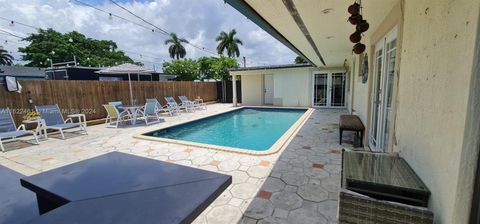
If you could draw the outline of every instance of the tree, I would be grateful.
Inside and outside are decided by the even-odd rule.
[[[303,57],[299,56],[297,56],[294,61],[296,65],[297,64],[301,64],[308,63]]]
[[[214,63],[219,59],[215,57],[205,57],[205,56],[197,59],[197,61],[199,68],[200,78],[201,80],[208,79],[215,79],[216,77],[216,72],[213,66],[214,66]]]
[[[239,63],[235,59],[222,56],[220,58],[216,58],[213,62],[211,67],[213,71],[213,77],[218,80],[222,80],[225,81],[230,79],[231,77],[229,74],[229,69],[235,68],[239,68]]]
[[[117,44],[110,40],[99,40],[88,38],[84,35],[76,31],[63,34],[52,29],[48,29],[46,30],[40,29],[38,33],[30,35],[23,40],[31,42],[28,46],[19,48],[19,51],[25,55],[22,55],[23,60],[30,61],[26,66],[48,67],[50,64],[50,59],[53,63],[58,62],[62,62],[73,61],[75,55],[78,64],[85,66],[111,66],[122,63],[136,63],[123,52],[121,51],[117,51]]]
[[[177,60],[186,56],[186,51],[182,43],[188,43],[188,41],[187,40],[182,38],[178,38],[176,34],[175,33],[171,33],[170,35],[170,39],[168,39],[165,41],[165,45],[171,44],[168,49],[170,57],[173,59],[175,59],[176,57]]]
[[[190,81],[197,80],[199,77],[199,69],[197,61],[190,59],[185,59],[181,60],[175,60],[171,62],[165,62],[163,65],[163,70],[166,74],[170,75],[174,75],[177,77],[173,80],[180,81]]]
[[[234,36],[237,34],[236,29],[232,29],[227,35],[227,33],[223,31],[217,36],[216,41],[219,42],[217,48],[217,53],[223,55],[223,53],[226,49],[228,57],[232,58],[236,56],[237,57],[239,57],[240,53],[238,46],[239,45],[243,45],[242,41]]]
[[[3,49],[2,45],[1,47],[0,45],[0,65],[12,65],[14,59],[12,55],[9,54],[7,50]]]

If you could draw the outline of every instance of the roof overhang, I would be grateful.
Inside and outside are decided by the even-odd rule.
[[[355,27],[347,21],[349,15],[346,8],[355,1],[323,0],[307,1],[301,0],[224,0],[229,4],[256,24],[282,43],[314,65],[320,67],[334,67],[343,66],[345,60],[351,57],[353,44],[349,40],[349,35],[355,31]],[[378,26],[399,0],[363,0],[363,15],[370,25],[370,29],[363,36],[368,37]]]

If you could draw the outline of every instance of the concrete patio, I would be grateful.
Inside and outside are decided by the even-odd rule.
[[[54,134],[37,146],[16,142],[4,144],[8,151],[0,154],[0,164],[25,175],[31,175],[113,151],[118,151],[231,175],[234,183],[210,206],[197,218],[196,223],[335,223],[338,190],[340,186],[341,147],[351,148],[351,144],[338,145],[338,116],[346,111],[329,109],[317,109],[306,122],[286,148],[278,153],[266,156],[253,156],[194,147],[135,139],[131,136],[144,132],[152,127],[139,126],[114,129],[99,125],[88,127],[89,135],[69,134],[66,140],[60,140],[58,135]],[[174,117],[164,117],[165,121],[153,127],[160,128],[181,122],[233,109],[231,104],[214,104],[208,106],[208,110],[182,114]],[[344,135],[345,140],[349,139],[352,135]]]

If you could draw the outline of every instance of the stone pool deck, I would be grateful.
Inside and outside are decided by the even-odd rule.
[[[49,135],[49,140],[42,140],[40,146],[18,142],[4,143],[8,151],[0,154],[0,164],[25,175],[31,175],[113,151],[117,151],[232,175],[234,183],[196,219],[194,223],[335,223],[338,190],[340,186],[341,147],[351,148],[351,144],[347,143],[341,146],[338,143],[338,119],[340,114],[347,113],[343,110],[325,109],[316,109],[286,148],[278,153],[265,156],[253,156],[181,145],[135,139],[131,136],[145,132],[153,127],[160,128],[181,122],[233,109],[231,104],[214,104],[208,106],[208,110],[185,113],[172,117],[164,116],[164,122],[147,127],[139,126],[114,129],[99,125],[88,127],[89,135],[71,133],[67,135],[67,140],[61,140],[57,134]],[[344,135],[345,139],[351,138],[351,135]]]

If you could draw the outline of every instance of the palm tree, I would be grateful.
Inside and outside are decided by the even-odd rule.
[[[236,29],[232,29],[227,35],[227,33],[223,31],[217,36],[216,41],[219,42],[217,48],[218,55],[219,54],[223,54],[223,50],[227,50],[227,55],[232,58],[236,56],[237,57],[239,57],[240,53],[238,46],[239,45],[243,45],[242,41],[234,36],[237,34]]]
[[[186,51],[182,43],[188,43],[188,41],[187,40],[182,38],[178,38],[176,34],[175,33],[171,33],[170,35],[170,39],[169,39],[165,41],[165,45],[171,44],[168,50],[171,58],[174,59],[184,58],[186,55]]]
[[[12,65],[14,59],[13,56],[9,54],[7,50],[4,50],[0,45],[0,65]]]

